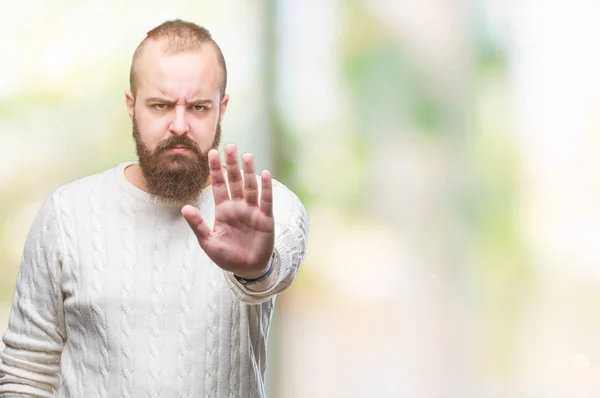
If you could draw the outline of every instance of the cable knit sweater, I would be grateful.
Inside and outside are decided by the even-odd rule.
[[[6,348],[0,355],[0,396],[87,397],[265,397],[266,343],[275,297],[290,285],[304,256],[307,232],[307,215],[299,199],[281,183],[273,180],[276,247],[280,256],[277,282],[268,291],[254,292],[239,284],[231,273],[221,270],[204,253],[177,206],[165,204],[131,185],[124,176],[127,162],[116,167],[60,187],[47,200],[37,215],[26,242],[8,329],[2,338]],[[211,186],[203,190],[197,205],[209,226],[214,222],[214,205]]]

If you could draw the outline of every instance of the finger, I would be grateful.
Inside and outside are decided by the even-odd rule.
[[[213,194],[216,205],[224,201],[229,199],[229,195],[227,189],[227,187],[218,151],[213,149],[208,152],[208,160],[210,172]]]
[[[272,211],[273,205],[273,196],[272,181],[270,173],[268,170],[263,170],[261,174],[261,192],[260,207],[266,215],[271,217],[273,215]]]
[[[182,208],[181,212],[183,216],[201,244],[203,244],[209,237],[211,233],[211,229],[205,222],[198,209],[190,205],[187,205]]]
[[[229,184],[229,188],[231,195],[231,200],[239,199],[243,198],[243,189],[242,174],[239,165],[237,157],[237,148],[235,144],[230,143],[224,146],[227,174],[227,179]]]
[[[256,177],[255,172],[253,154],[247,153],[242,156],[242,164],[244,172],[244,197],[249,205],[254,206],[258,206],[258,186]]]

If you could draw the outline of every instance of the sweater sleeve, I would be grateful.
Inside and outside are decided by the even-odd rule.
[[[52,195],[44,204],[36,217],[26,240],[16,286],[8,328],[3,336],[4,349],[0,354],[0,397],[21,396],[33,396],[50,397],[58,385],[61,354],[66,337],[62,298],[60,285],[62,260],[63,256],[61,236],[57,219],[54,200]]]
[[[278,276],[276,281],[271,287],[264,291],[253,291],[239,283],[231,272],[226,272],[226,278],[233,291],[234,295],[241,301],[248,304],[259,304],[286,290],[293,282],[306,251],[308,228],[308,217],[304,206],[298,197],[284,185],[273,179],[273,195],[275,226],[275,248],[279,255],[276,272]]]

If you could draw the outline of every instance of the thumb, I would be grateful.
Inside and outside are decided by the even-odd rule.
[[[190,205],[186,205],[181,209],[181,213],[196,236],[200,243],[202,243],[209,238],[211,231],[209,227],[205,222],[198,209]]]

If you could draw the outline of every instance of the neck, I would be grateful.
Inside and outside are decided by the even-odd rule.
[[[149,193],[147,186],[140,168],[139,164],[135,163],[126,167],[124,171],[126,179],[134,186],[139,189],[145,192]]]

